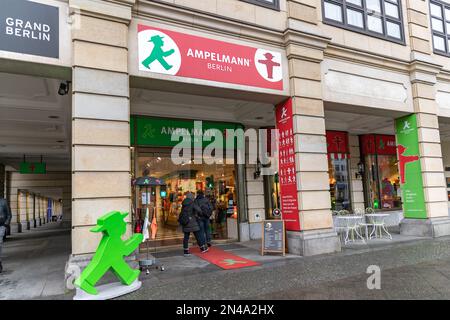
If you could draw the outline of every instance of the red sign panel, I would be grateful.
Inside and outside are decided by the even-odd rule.
[[[268,89],[283,90],[283,77],[282,56],[280,52],[240,45],[186,34],[139,24],[138,29],[139,69],[141,71],[171,75],[181,77],[200,79]]]
[[[395,155],[397,154],[396,149],[396,139],[394,135],[377,135],[375,136],[376,142],[377,154],[382,155]]]
[[[347,132],[339,131],[326,131],[327,149],[328,153],[347,154],[350,152],[349,147],[348,138],[348,134]]]
[[[361,136],[361,143],[362,153],[365,155],[373,154],[384,155],[396,155],[396,143],[395,136],[391,135],[379,135],[371,134],[369,135],[365,135]]]
[[[298,197],[296,176],[295,153],[293,127],[292,99],[288,99],[285,103],[281,104],[276,107],[276,127],[278,130],[279,173],[280,197],[282,213],[282,217],[286,222],[286,230],[295,231],[300,231],[300,225],[298,207]]]

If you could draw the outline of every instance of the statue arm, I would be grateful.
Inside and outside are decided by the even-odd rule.
[[[143,235],[139,233],[138,234],[134,234],[130,239],[126,241],[124,245],[125,255],[127,255],[131,254],[134,250],[138,248],[139,244],[143,241]]]

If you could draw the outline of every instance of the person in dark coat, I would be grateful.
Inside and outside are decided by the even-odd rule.
[[[186,225],[182,225],[182,229],[184,233],[183,246],[185,256],[190,256],[189,247],[189,240],[191,232],[193,233],[196,239],[202,253],[204,253],[209,250],[205,243],[205,239],[201,232],[200,226],[198,222],[199,216],[201,214],[201,210],[199,206],[194,202],[194,195],[189,191],[182,203],[182,207],[181,211],[183,214],[183,211],[187,212],[189,216],[189,221]]]
[[[2,257],[2,251],[3,241],[6,234],[6,230],[9,226],[12,218],[11,211],[6,200],[2,198],[0,198],[0,272],[1,274],[3,270],[2,261],[1,255]]]
[[[201,231],[205,238],[207,246],[211,248],[211,237],[210,222],[210,218],[212,214],[213,208],[208,198],[206,198],[202,190],[198,190],[196,200],[195,198],[195,203],[200,207],[201,211],[198,222],[200,226]]]

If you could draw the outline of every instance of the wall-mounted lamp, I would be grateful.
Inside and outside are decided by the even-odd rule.
[[[262,166],[260,161],[259,160],[258,158],[254,174],[254,178],[255,180],[259,178],[261,175],[261,170]]]
[[[361,178],[363,177],[365,170],[364,163],[360,161],[357,165],[358,170],[355,174],[356,179]]]
[[[61,83],[58,90],[58,94],[62,96],[67,95],[69,91],[69,86],[71,82],[72,81],[67,81],[65,82],[61,82]]]

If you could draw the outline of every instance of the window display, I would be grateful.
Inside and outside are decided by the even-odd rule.
[[[384,210],[391,209],[402,209],[398,162],[396,152],[395,136],[383,135],[365,135],[361,137],[361,149],[365,166],[365,176],[364,178],[366,198],[366,206],[376,209]]]
[[[346,158],[336,159],[329,157],[328,159],[330,191],[331,203],[332,210],[350,210],[351,208],[350,196],[349,181],[349,174],[348,161]]]
[[[349,152],[348,133],[340,131],[327,131],[326,133],[328,157],[329,179],[331,203],[331,210],[351,210],[350,191],[349,166],[348,159]]]
[[[172,162],[169,152],[164,150],[147,153],[144,149],[137,154],[136,177],[147,171],[152,177],[164,180],[164,185],[152,187],[147,194],[138,190],[139,194],[135,194],[136,208],[143,208],[147,204],[151,204],[155,209],[158,232],[156,238],[157,245],[169,245],[181,243],[183,235],[178,229],[178,217],[181,210],[181,204],[187,191],[196,194],[197,190],[202,190],[211,203],[214,209],[211,219],[211,233],[214,239],[228,239],[227,219],[237,219],[237,200],[234,165],[219,163],[210,165],[202,164],[195,164],[191,161],[185,164],[177,165]],[[138,215],[143,218],[146,213],[139,210]]]

